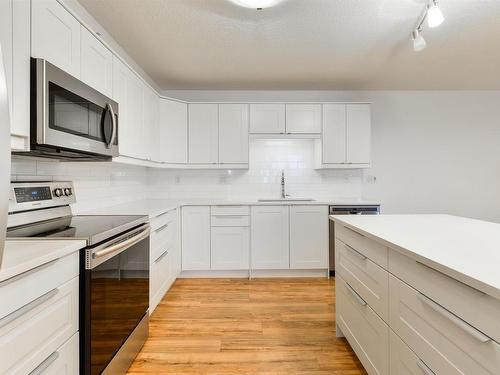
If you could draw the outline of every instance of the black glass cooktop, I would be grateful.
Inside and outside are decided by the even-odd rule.
[[[80,239],[87,240],[88,244],[94,244],[110,238],[125,231],[147,222],[147,217],[138,215],[112,215],[108,216],[104,215],[79,215],[75,216],[68,216],[52,220],[17,227],[7,230],[7,238],[39,238],[62,239]]]

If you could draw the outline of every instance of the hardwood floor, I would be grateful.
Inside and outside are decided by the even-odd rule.
[[[332,374],[352,375],[366,374],[346,340],[335,338],[335,307],[334,303],[335,285],[334,279],[257,279],[253,280],[237,279],[178,279],[150,318],[150,337],[129,370],[129,374]]]

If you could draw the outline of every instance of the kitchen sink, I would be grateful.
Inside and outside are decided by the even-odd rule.
[[[309,198],[296,198],[289,197],[285,198],[276,198],[262,199],[258,199],[258,202],[310,202],[315,201],[315,199]]]

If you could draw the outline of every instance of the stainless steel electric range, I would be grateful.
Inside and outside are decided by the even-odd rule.
[[[11,183],[7,237],[11,239],[81,239],[87,241],[87,247],[80,252],[80,373],[85,375],[90,374],[124,374],[146,340],[148,334],[149,282],[149,226],[147,216],[120,216],[72,215],[70,204],[76,202],[74,186],[71,182],[36,182],[32,183]]]

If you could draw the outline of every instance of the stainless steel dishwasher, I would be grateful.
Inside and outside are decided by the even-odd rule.
[[[329,215],[376,215],[380,213],[380,205],[330,205],[329,208]],[[335,276],[335,233],[334,222],[331,220],[329,220],[329,262],[330,276]]]

